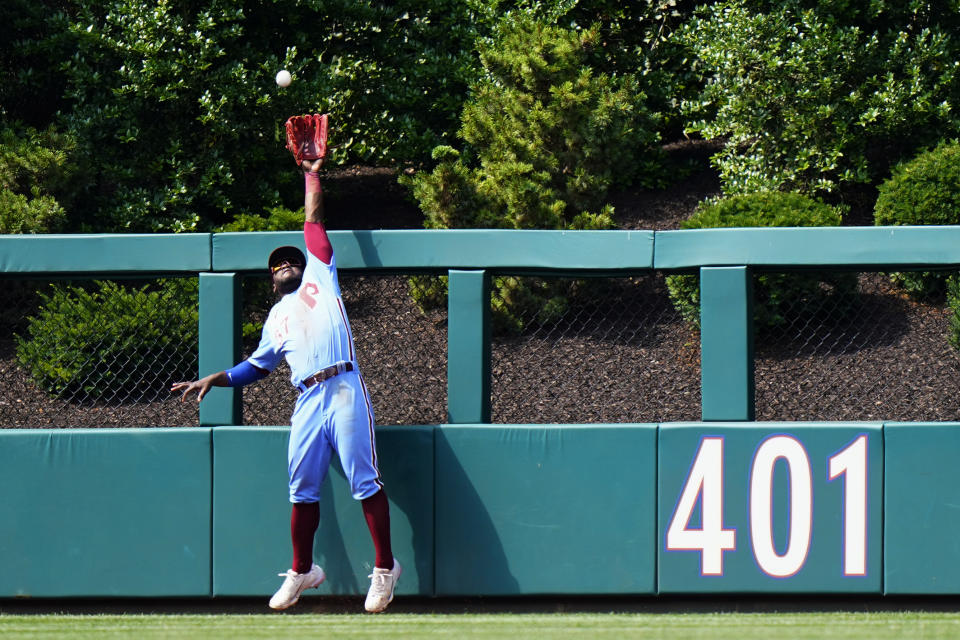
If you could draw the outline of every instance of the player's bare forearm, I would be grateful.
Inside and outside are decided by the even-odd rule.
[[[322,224],[324,212],[323,205],[323,199],[322,192],[318,191],[312,192],[305,192],[305,200],[304,205],[306,222],[318,223]]]
[[[220,371],[195,381],[189,382],[178,382],[173,384],[171,388],[171,392],[182,392],[180,402],[184,402],[190,393],[196,393],[198,402],[202,400],[212,386],[225,387],[229,386],[229,380],[225,371]]]
[[[304,201],[305,219],[307,222],[322,223],[324,215],[323,198],[323,192],[320,184],[319,171],[323,164],[324,160],[322,157],[315,160],[304,160],[301,164],[305,174],[305,197]]]

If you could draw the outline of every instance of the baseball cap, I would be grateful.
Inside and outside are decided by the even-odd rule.
[[[306,265],[306,260],[304,255],[301,250],[293,246],[281,246],[272,251],[268,259],[268,268],[272,269],[275,265],[284,260],[292,260],[297,261],[302,265]]]

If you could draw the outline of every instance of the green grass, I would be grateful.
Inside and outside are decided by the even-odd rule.
[[[326,640],[368,638],[493,638],[506,640],[565,638],[614,638],[740,640],[844,639],[849,638],[894,639],[960,638],[960,612],[910,612],[862,613],[726,613],[652,614],[624,613],[480,614],[388,614],[376,616],[347,614],[155,615],[0,615],[0,637],[7,638],[176,638],[219,638],[239,640],[250,638],[322,638]]]

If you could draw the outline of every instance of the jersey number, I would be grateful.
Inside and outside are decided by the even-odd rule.
[[[761,570],[772,577],[783,578],[795,575],[805,564],[809,551],[813,526],[813,488],[809,458],[802,444],[791,436],[775,435],[765,440],[756,450],[750,472],[749,501],[750,538],[754,557]],[[667,551],[699,551],[701,555],[701,574],[705,576],[723,575],[723,552],[736,549],[736,530],[723,528],[723,437],[703,437],[667,530],[665,543]],[[845,484],[843,495],[843,576],[866,576],[867,520],[867,436],[861,435],[829,459],[829,482],[843,476]],[[789,527],[786,547],[781,554],[773,542],[773,477],[776,464],[785,464],[789,479],[788,517]],[[701,526],[693,529],[690,525],[697,502],[701,505]]]

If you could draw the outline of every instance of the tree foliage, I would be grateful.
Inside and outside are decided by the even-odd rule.
[[[646,107],[638,78],[632,74],[616,76],[601,70],[596,62],[600,32],[596,29],[566,29],[549,25],[526,14],[507,19],[495,39],[480,48],[484,74],[464,108],[459,134],[466,146],[463,154],[446,145],[433,150],[439,163],[432,173],[419,173],[407,181],[425,214],[427,228],[590,229],[612,228],[613,208],[604,201],[614,184],[628,184],[637,176],[656,176],[661,162],[653,143],[658,140],[657,115]],[[498,278],[494,281],[493,306],[497,327],[521,330],[526,317],[554,318],[566,306],[563,286],[528,279]],[[443,284],[416,281],[413,289],[421,304],[441,299]]]
[[[21,122],[36,129],[45,129],[53,122],[58,111],[65,107],[64,97],[65,79],[60,69],[61,62],[73,53],[74,43],[68,29],[67,13],[73,5],[72,0],[4,0],[0,5],[0,22],[4,29],[4,37],[0,39],[0,119],[12,122]]]
[[[69,202],[73,194],[71,182],[76,176],[75,168],[70,162],[73,140],[51,128],[41,132],[31,127],[21,126],[0,127],[0,233],[40,233],[62,230],[66,220],[66,213],[60,200],[65,199]]]
[[[945,3],[881,0],[868,3],[839,0],[730,0],[707,5],[676,36],[702,64],[708,82],[699,98],[686,102],[692,130],[726,141],[724,148],[714,159],[728,194],[777,189],[797,189],[807,192],[829,192],[844,184],[870,182],[885,172],[892,161],[959,128],[955,106],[960,98],[960,38],[960,5],[955,0]]]
[[[646,170],[652,175],[659,166],[653,145],[657,140],[656,115],[646,108],[637,78],[633,74],[615,77],[597,70],[591,63],[600,37],[597,30],[561,29],[525,16],[506,21],[498,38],[479,51],[485,74],[464,107],[459,135],[467,147],[465,156],[447,145],[434,150],[437,168],[407,180],[424,211],[428,228],[463,228],[478,227],[564,229],[595,229],[612,227],[611,208],[602,204],[611,185],[628,183]]]
[[[668,36],[691,9],[693,0],[644,0],[632,3],[597,0],[278,0],[267,2],[106,0],[11,0],[0,5],[0,16],[15,36],[0,43],[0,119],[20,120],[40,130],[52,123],[76,140],[77,156],[90,162],[82,197],[66,206],[71,229],[87,231],[169,231],[210,230],[238,215],[257,215],[269,206],[297,206],[282,142],[282,122],[292,114],[316,111],[330,112],[334,122],[330,166],[357,163],[397,166],[426,164],[433,147],[453,143],[468,89],[483,73],[477,49],[494,40],[500,20],[527,17],[581,31],[594,29],[592,66],[609,77],[637,76],[655,110],[670,114],[671,127],[677,128],[677,97],[696,83]],[[282,91],[272,81],[280,67],[292,71],[294,83]]]
[[[935,3],[925,0],[729,0],[705,4],[690,0],[349,0],[196,1],[170,0],[9,0],[0,4],[0,16],[12,37],[0,39],[0,120],[44,131],[52,124],[72,140],[83,175],[70,199],[48,193],[63,208],[71,231],[180,231],[213,229],[240,215],[258,215],[270,206],[298,207],[295,174],[282,147],[282,123],[290,114],[330,111],[334,123],[329,167],[356,163],[433,168],[445,175],[434,199],[441,203],[457,190],[463,211],[490,203],[491,194],[460,189],[483,160],[504,151],[499,134],[478,130],[483,120],[495,117],[478,110],[523,103],[514,95],[490,96],[499,86],[523,89],[511,70],[504,25],[532,22],[590,41],[575,68],[589,68],[590,77],[574,75],[557,82],[553,105],[603,93],[609,102],[581,108],[613,115],[587,132],[582,121],[538,121],[533,111],[516,123],[535,125],[530,135],[600,142],[605,128],[616,147],[618,102],[630,105],[641,123],[625,134],[642,152],[652,131],[677,139],[683,127],[725,144],[714,160],[728,194],[777,189],[811,193],[835,191],[851,183],[876,183],[894,163],[959,131],[956,104],[960,94],[960,0]],[[531,207],[521,224],[575,219],[584,209],[601,218],[577,220],[581,227],[606,224],[600,205],[583,195],[612,181],[586,152],[581,158],[584,174],[567,176],[566,184],[536,176],[540,166],[509,148],[517,164],[499,163],[495,183],[512,184],[511,208]],[[623,155],[612,180],[657,184],[650,165]],[[473,217],[480,226],[500,224],[500,212],[489,208]],[[281,67],[293,72],[294,84],[282,90],[272,80]],[[531,191],[543,185],[552,192],[540,199]],[[29,194],[13,191],[19,208]]]
[[[452,0],[403,0],[394,3],[338,0],[277,0],[271,3],[206,0],[195,2],[126,0],[46,2],[40,9],[17,0],[3,12],[22,26],[31,51],[49,53],[44,68],[55,67],[62,94],[57,122],[77,140],[79,154],[93,163],[89,193],[70,212],[74,228],[95,230],[178,231],[209,229],[241,213],[255,214],[272,205],[295,206],[285,188],[294,179],[282,143],[282,124],[289,115],[318,111],[331,113],[334,123],[330,164],[354,162],[396,164],[419,161],[451,135],[462,101],[476,68],[472,48],[477,28],[468,5]],[[295,80],[287,90],[276,87],[273,77],[280,68],[289,68]],[[2,46],[0,58],[31,65],[33,58]],[[5,118],[13,118],[30,106],[10,103]],[[29,77],[6,73],[17,87],[27,87]]]

